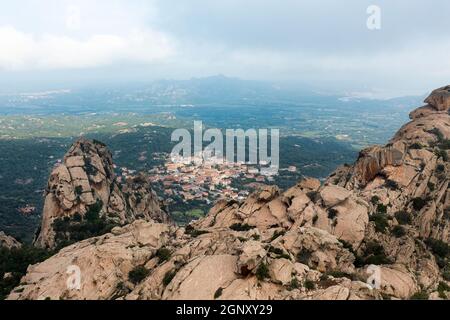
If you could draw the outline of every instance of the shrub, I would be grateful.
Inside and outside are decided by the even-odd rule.
[[[353,245],[348,242],[344,240],[339,240],[345,249],[349,250],[351,253],[355,254],[353,247]]]
[[[317,202],[319,200],[320,194],[319,192],[315,191],[309,191],[311,192],[307,192],[307,194],[306,194],[311,201],[313,202]]]
[[[339,212],[335,209],[331,208],[328,211],[328,218],[331,219],[335,219],[337,217],[338,213]]]
[[[439,146],[440,149],[445,150],[449,150],[450,148],[450,141],[449,139],[446,139],[442,140],[442,141]]]
[[[380,199],[378,196],[374,196],[371,198],[371,202],[373,205],[377,205],[379,203]]]
[[[130,281],[135,284],[137,284],[144,280],[148,275],[149,274],[149,270],[148,270],[143,266],[137,266],[129,272],[128,276]]]
[[[374,222],[376,232],[385,233],[389,224],[388,221],[388,219],[386,215],[381,213],[375,213],[377,214],[372,214],[370,217],[370,221]]]
[[[340,271],[329,271],[331,272],[327,272],[326,275],[331,276],[335,278],[347,278],[353,280],[354,278],[354,276],[348,273],[347,273]]]
[[[434,128],[428,131],[428,132],[432,134],[436,135],[438,141],[440,144],[443,140],[444,142],[444,136],[442,132],[437,128]]]
[[[13,289],[19,285],[21,279],[26,273],[28,266],[41,262],[49,258],[53,253],[53,252],[27,245],[23,245],[22,247],[9,249],[5,247],[0,247],[0,300],[5,299],[12,289]],[[13,276],[4,278],[4,273],[11,272]]]
[[[248,231],[255,228],[254,226],[249,226],[251,225],[245,224],[236,223],[231,226],[230,227],[231,230],[238,231]]]
[[[282,249],[278,248],[277,248],[270,246],[268,251],[275,254],[280,255],[284,253]]]
[[[261,281],[269,277],[269,270],[267,265],[263,262],[261,262],[256,271],[256,275],[257,279]]]
[[[314,215],[312,221],[312,222],[314,226],[317,222],[319,217],[316,213],[316,215]]]
[[[423,210],[421,209],[426,206],[427,202],[427,201],[422,198],[418,197],[412,200],[413,208],[417,211]]]
[[[356,256],[355,266],[360,267],[371,264],[378,265],[390,264],[394,263],[386,256],[383,246],[375,242],[368,242],[362,256]]]
[[[75,194],[78,196],[80,196],[82,194],[83,190],[82,186],[76,186],[74,192],[75,190]]]
[[[307,290],[311,290],[315,289],[315,285],[313,281],[309,280],[305,280],[304,282],[304,286]]]
[[[85,215],[85,218],[89,221],[95,221],[99,219],[100,217],[100,213],[103,206],[103,204],[102,200],[98,199],[94,205],[91,205]]]
[[[437,164],[436,171],[439,173],[441,173],[445,171],[445,166],[443,164],[439,164],[438,166]]]
[[[293,278],[290,283],[289,286],[289,290],[291,290],[298,289],[300,286],[299,282],[298,282],[297,278]]]
[[[437,158],[441,158],[446,162],[450,161],[449,160],[447,152],[445,150],[439,149],[441,150],[435,150],[435,154],[439,157]]]
[[[425,242],[431,250],[433,254],[440,258],[444,259],[445,258],[449,255],[450,251],[450,246],[446,243],[440,240],[430,238],[425,241]]]
[[[209,233],[208,231],[201,230],[197,230],[190,225],[187,225],[185,228],[185,233],[195,238],[201,235]]]
[[[444,209],[444,211],[443,218],[447,220],[450,220],[450,207],[448,207]]]
[[[103,204],[101,200],[98,200],[95,204],[89,207],[83,219],[80,218],[79,214],[74,215],[72,219],[68,217],[56,219],[53,223],[53,227],[55,234],[56,249],[58,250],[73,243],[108,233],[116,225],[106,220],[105,216],[100,216],[100,212],[102,208]]]
[[[437,290],[440,291],[444,292],[449,291],[450,291],[450,286],[446,283],[441,281],[438,286]]]
[[[259,234],[254,234],[251,236],[253,240],[254,239],[256,241],[260,240],[260,238],[261,238]]]
[[[223,292],[223,288],[218,288],[215,293],[214,295],[214,299],[218,299],[222,294]]]
[[[297,255],[297,261],[303,264],[307,265],[312,255],[311,251],[308,250],[304,248],[302,248]]]
[[[445,267],[442,273],[442,276],[445,281],[450,281],[450,270],[448,267],[446,269]]]
[[[410,149],[421,149],[423,148],[421,144],[416,142],[417,143],[413,143],[410,147]]]
[[[429,294],[424,291],[420,291],[416,293],[410,297],[410,300],[428,300],[429,298]]]
[[[386,187],[392,190],[396,190],[399,189],[398,183],[395,181],[388,179],[386,182]]]
[[[431,182],[429,182],[428,181],[427,186],[430,191],[434,191],[435,189],[435,184]]]
[[[377,213],[379,213],[386,214],[387,212],[387,206],[381,203],[380,202],[377,206]]]
[[[284,236],[286,232],[283,230],[279,231],[275,231],[271,238],[271,241],[273,241],[279,237],[282,236]]]
[[[395,212],[395,217],[399,224],[404,225],[409,225],[412,221],[412,215],[409,213],[405,211],[400,211],[396,213]]]
[[[174,270],[170,271],[166,272],[166,273],[163,279],[163,285],[165,286],[169,285],[171,281],[172,281],[176,274],[176,272],[177,271]]]
[[[159,248],[156,253],[156,257],[158,257],[160,263],[161,263],[170,259],[171,255],[171,251],[169,249],[165,248]]]
[[[395,237],[400,238],[406,235],[406,231],[404,227],[398,225],[393,228],[392,232]]]

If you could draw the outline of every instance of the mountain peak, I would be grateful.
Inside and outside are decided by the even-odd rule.
[[[98,225],[92,226],[85,225],[86,229],[93,228],[106,228],[104,232],[108,231],[108,226],[121,225],[132,222],[137,218],[152,219],[163,222],[169,222],[167,214],[161,209],[156,195],[151,189],[149,181],[144,177],[138,180],[131,177],[122,185],[118,180],[114,172],[112,156],[106,145],[96,140],[89,140],[82,137],[75,141],[64,157],[64,161],[53,170],[48,181],[45,197],[41,229],[35,243],[40,246],[53,248],[59,244],[81,240],[82,234],[77,237],[70,233],[71,224],[75,224],[77,228],[82,228],[84,221],[90,219]],[[92,235],[86,232],[86,236]]]

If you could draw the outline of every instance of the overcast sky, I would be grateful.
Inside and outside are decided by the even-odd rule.
[[[399,95],[426,92],[430,89],[450,83],[450,1],[446,0],[309,0],[118,0],[0,0],[0,85],[7,86],[29,83],[47,83],[56,87],[68,83],[89,83],[93,82],[148,80],[165,78],[182,79],[220,74],[242,78],[306,84],[321,90]],[[374,4],[381,8],[381,30],[368,30],[366,23],[368,17],[367,8]]]

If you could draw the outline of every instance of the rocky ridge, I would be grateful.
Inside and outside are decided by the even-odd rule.
[[[139,220],[121,228],[115,228],[108,234],[82,241],[65,248],[45,262],[30,267],[20,286],[10,294],[9,299],[302,299],[350,300],[369,299],[401,299],[418,298],[445,299],[449,297],[450,265],[449,231],[450,225],[449,153],[450,125],[450,86],[435,90],[426,101],[427,105],[411,113],[411,122],[402,127],[386,146],[375,146],[363,150],[354,165],[340,167],[322,184],[317,180],[307,178],[283,193],[276,186],[268,186],[253,194],[243,202],[221,201],[214,206],[206,217],[192,223],[185,228],[156,222]],[[69,265],[77,265],[81,271],[81,286],[79,290],[68,290],[66,270]]]
[[[55,229],[55,221],[59,220],[67,223],[83,220],[88,213],[101,215],[111,225],[125,225],[138,219],[151,220],[167,223],[171,220],[161,208],[156,194],[151,188],[148,178],[143,174],[130,178],[123,184],[119,183],[116,178],[111,154],[105,145],[98,141],[91,141],[80,137],[72,146],[64,158],[63,162],[52,171],[45,194],[45,199],[41,229],[34,244],[43,247],[54,248],[58,243],[57,231]],[[70,238],[70,234],[60,236],[62,238]]]

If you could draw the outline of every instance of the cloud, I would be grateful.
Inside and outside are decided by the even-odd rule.
[[[164,33],[150,29],[134,29],[125,35],[111,34],[94,34],[81,39],[64,35],[60,35],[47,33],[40,35],[22,32],[11,26],[0,26],[0,39],[2,39],[0,54],[0,70],[27,70],[88,68],[112,65],[118,63],[153,63],[169,57],[174,53],[175,48],[174,41]]]

